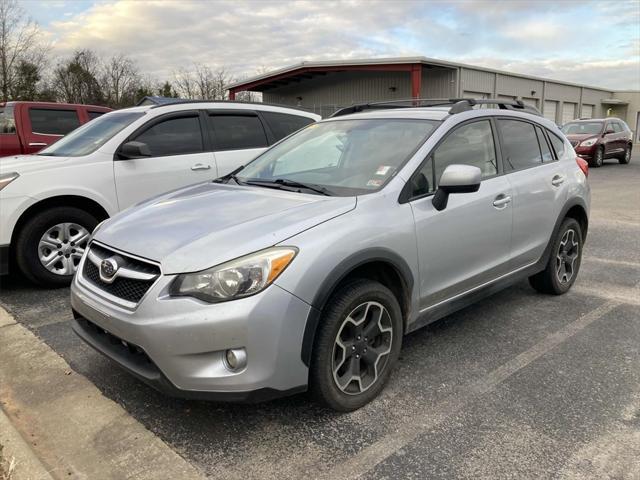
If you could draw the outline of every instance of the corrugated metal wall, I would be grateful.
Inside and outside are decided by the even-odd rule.
[[[464,67],[454,68],[423,66],[422,75],[421,96],[425,98],[448,98],[460,96],[472,96],[511,99],[518,98],[541,109],[547,118],[554,116],[556,122],[566,121],[571,111],[580,117],[583,103],[588,111],[592,105],[593,117],[604,116],[601,100],[614,97],[614,92],[571,85]],[[339,108],[362,102],[411,98],[411,75],[407,72],[392,72],[358,71],[352,72],[335,72],[268,90],[263,95],[263,101],[273,103],[306,107],[324,116],[328,116]]]

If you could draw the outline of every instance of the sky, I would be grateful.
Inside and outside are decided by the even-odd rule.
[[[54,55],[69,55],[74,49],[91,48],[103,55],[123,53],[136,60],[142,73],[161,80],[170,78],[175,70],[201,62],[215,69],[223,67],[237,77],[250,77],[260,72],[295,64],[302,61],[405,56],[423,56],[614,89],[640,89],[640,0],[589,1],[585,0],[502,0],[405,1],[401,0],[298,1],[246,0],[151,1],[137,0],[21,0],[21,6],[40,24],[52,46]]]

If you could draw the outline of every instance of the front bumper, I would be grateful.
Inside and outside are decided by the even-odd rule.
[[[596,143],[594,146],[588,147],[582,147],[578,146],[574,147],[574,149],[577,155],[582,158],[586,160],[589,160],[594,156],[595,150],[598,146]]]
[[[100,297],[99,293],[82,280],[82,264],[71,287],[71,302],[74,313],[73,330],[87,343],[154,388],[173,396],[234,401],[259,401],[306,390],[309,368],[302,362],[300,354],[305,324],[311,307],[301,300],[273,284],[260,294],[234,301],[216,304],[209,304],[187,297],[174,298],[167,295],[167,288],[174,276],[164,276],[151,288],[135,309],[128,309]],[[224,353],[228,348],[247,348],[247,366],[239,372],[230,372],[224,361]]]

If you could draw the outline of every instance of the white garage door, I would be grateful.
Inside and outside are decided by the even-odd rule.
[[[574,103],[564,102],[562,109],[562,125],[576,118],[576,104]]]
[[[553,101],[545,101],[544,103],[543,114],[545,118],[550,120],[554,122],[555,124],[556,120],[557,108],[557,103],[559,102]]]
[[[463,98],[484,99],[485,99],[489,98],[489,94],[485,93],[469,91],[464,91],[463,94]]]
[[[523,97],[522,100],[524,104],[532,106],[536,108],[538,107],[538,100],[534,98]]]
[[[583,104],[582,107],[581,118],[586,118],[588,119],[593,118],[593,114],[594,106],[592,105],[587,105]]]

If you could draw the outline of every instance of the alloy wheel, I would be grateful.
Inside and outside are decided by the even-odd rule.
[[[571,281],[575,273],[576,261],[579,256],[579,243],[577,240],[577,234],[573,229],[569,229],[564,234],[560,243],[556,258],[556,272],[558,280],[561,284],[565,284]]]
[[[71,275],[75,272],[86,247],[90,234],[87,229],[76,223],[60,223],[48,229],[42,236],[38,245],[38,256],[43,266],[49,271],[58,275]]]
[[[598,148],[596,151],[595,163],[597,167],[602,166],[603,162],[603,152],[602,148]]]
[[[631,155],[631,149],[629,148],[627,148],[625,152],[625,156],[624,157],[625,163],[628,163],[630,159]]]
[[[337,334],[333,349],[332,360],[332,369],[334,381],[339,389],[346,394],[355,395],[362,393],[375,384],[387,365],[393,339],[393,324],[389,313],[383,305],[377,302],[369,301],[358,306],[349,313],[343,322]]]

